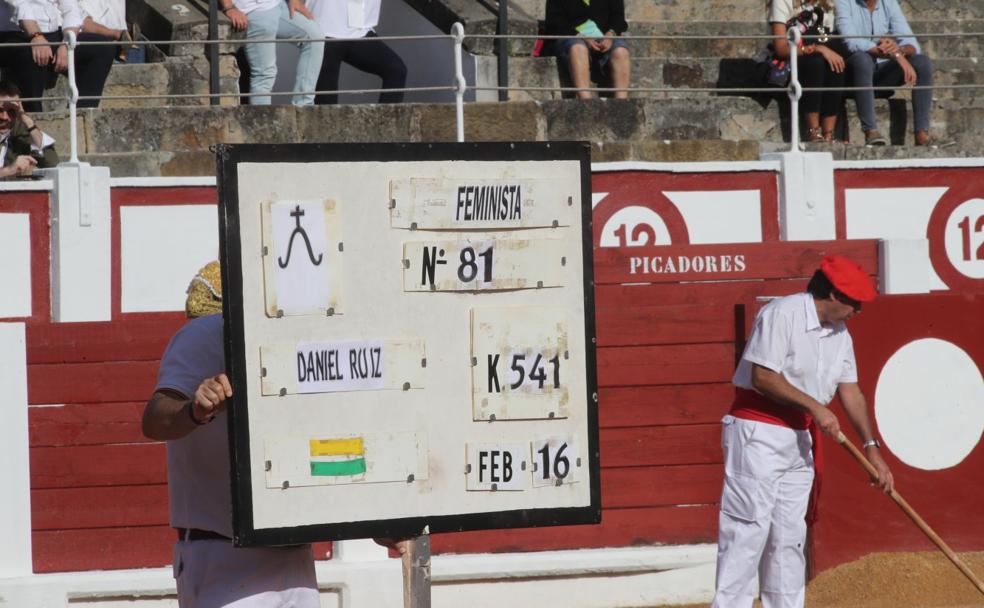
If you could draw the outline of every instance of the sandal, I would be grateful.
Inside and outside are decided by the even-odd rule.
[[[829,131],[822,131],[822,141],[829,143],[832,143],[834,140],[834,131],[833,130]]]
[[[824,138],[821,127],[817,126],[818,127],[812,127],[807,129],[806,136],[806,142],[822,142],[826,141]]]

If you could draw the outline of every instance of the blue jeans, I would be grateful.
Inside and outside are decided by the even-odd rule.
[[[846,59],[850,69],[853,87],[884,86],[901,86],[904,82],[904,74],[898,63],[893,60],[878,61],[867,52],[860,51],[852,54]],[[932,106],[932,89],[920,89],[912,91],[912,101],[915,131],[928,131]],[[878,130],[874,106],[875,95],[872,90],[854,92],[859,116],[864,131]],[[929,56],[917,54],[906,58],[917,73],[917,86],[933,86],[933,66]]]
[[[250,105],[269,105],[272,99],[270,95],[277,75],[276,49],[277,43],[261,43],[248,41],[267,39],[314,39],[306,42],[298,42],[299,56],[293,89],[294,93],[309,92],[304,94],[295,94],[292,98],[293,105],[312,105],[314,101],[314,92],[320,71],[324,47],[323,35],[316,23],[296,12],[291,19],[286,2],[281,2],[278,7],[260,11],[253,11],[248,14],[249,24],[247,29],[245,51],[250,71],[250,93],[262,95],[250,97]]]

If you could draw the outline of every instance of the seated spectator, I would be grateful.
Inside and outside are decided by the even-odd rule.
[[[250,105],[269,105],[277,73],[276,44],[260,41],[269,39],[288,40],[298,40],[299,55],[296,70],[291,103],[295,105],[313,105],[314,92],[320,67],[324,43],[320,40],[322,36],[310,13],[301,0],[219,0],[220,8],[237,31],[245,30],[247,42],[244,49],[249,68]]]
[[[798,60],[798,78],[803,88],[825,88],[839,89],[844,86],[845,61],[830,39],[805,40],[797,50]],[[824,32],[831,33],[834,28],[834,12],[830,0],[807,1],[793,0],[771,0],[768,19],[772,33],[775,37],[772,43],[776,57],[787,61],[790,56],[791,46],[787,34],[788,23],[799,15],[818,20]],[[842,96],[838,89],[820,92],[804,92],[800,101],[806,128],[806,142],[832,142]]]
[[[626,42],[615,37],[627,31],[623,0],[546,0],[546,35],[578,36],[574,38],[554,40],[553,48],[558,60],[567,68],[574,86],[579,89],[578,98],[587,99],[593,97],[591,92],[584,90],[590,87],[592,69],[602,72],[611,79],[615,98],[627,98],[630,73],[630,55]]]
[[[0,65],[8,70],[26,98],[41,98],[49,78],[56,72],[68,72],[68,48],[62,43],[65,31],[75,31],[80,42],[107,41],[106,37],[91,33],[81,32],[84,16],[77,0],[7,0],[0,3],[0,43],[30,43],[30,46],[12,47],[0,50]],[[75,52],[76,83],[80,97],[94,97],[94,99],[79,99],[78,107],[97,107],[114,57],[114,47],[101,45],[80,45]],[[24,100],[23,105],[28,112],[41,112],[41,102]]]
[[[35,167],[43,168],[56,166],[59,161],[57,153],[54,148],[55,139],[43,132],[29,114],[23,110],[20,99],[20,91],[16,84],[8,80],[0,80],[0,178],[29,175]]]
[[[407,71],[405,63],[384,41],[359,41],[378,37],[373,29],[378,25],[381,0],[367,0],[359,5],[362,14],[352,15],[349,3],[335,0],[307,0],[307,4],[325,37],[341,41],[325,43],[322,66],[317,85],[317,91],[338,91],[341,62],[345,62],[357,69],[381,77],[383,89],[403,89],[406,83]],[[401,103],[404,97],[403,90],[380,93],[379,103]],[[338,104],[338,95],[322,93],[316,96],[315,104]]]
[[[920,45],[914,37],[897,0],[836,0],[836,22],[838,31],[845,36],[870,35],[870,38],[849,38],[845,40],[848,51],[847,63],[851,74],[851,85],[855,87],[890,86],[933,86],[933,66],[929,57],[921,53]],[[932,106],[932,89],[913,90],[912,99],[915,140],[916,145],[930,145],[929,123]],[[855,92],[855,98],[867,145],[887,145],[887,139],[879,133],[874,107],[874,92],[869,90]]]

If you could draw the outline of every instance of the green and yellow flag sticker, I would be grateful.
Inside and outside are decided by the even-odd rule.
[[[343,477],[360,475],[366,473],[366,465],[363,439],[360,436],[356,438],[334,439],[313,439],[309,441],[311,458],[310,465],[311,475],[321,477]]]

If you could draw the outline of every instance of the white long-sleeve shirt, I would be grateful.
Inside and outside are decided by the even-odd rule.
[[[40,31],[46,33],[54,32],[61,28],[81,28],[85,16],[77,0],[4,0],[0,5],[0,31],[21,31],[20,22],[26,20],[35,21]]]
[[[306,5],[313,15],[317,24],[326,37],[344,39],[363,38],[378,25],[379,20],[381,0],[307,0]]]

